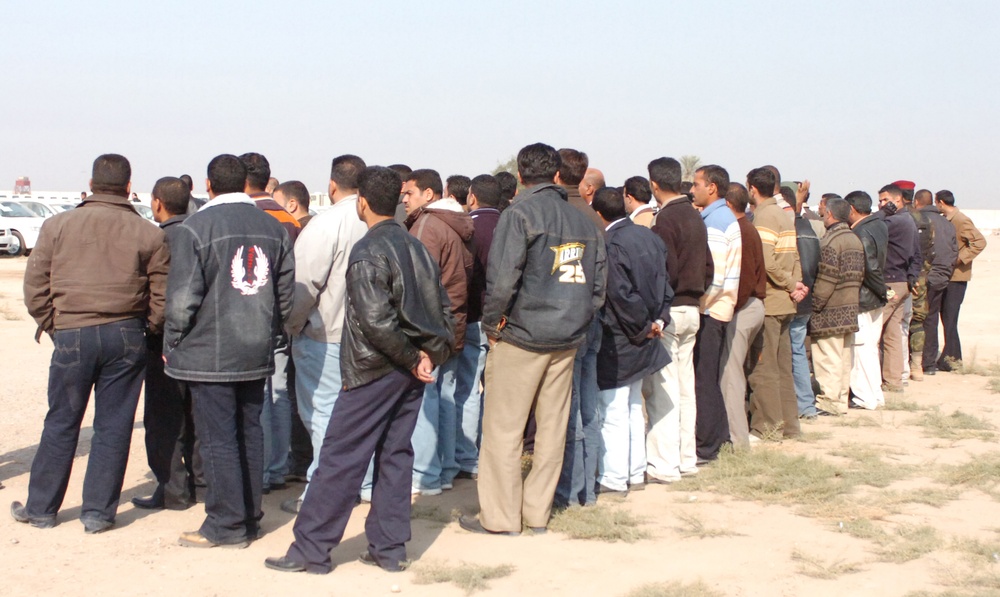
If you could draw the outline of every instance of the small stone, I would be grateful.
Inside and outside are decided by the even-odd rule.
[[[693,495],[689,495],[688,500],[689,502],[693,502],[697,500],[697,497]]]
[[[400,593],[401,591],[401,587],[397,584],[393,584],[389,590],[393,593]]]
[[[19,543],[18,539],[14,538],[12,540],[11,538],[11,543],[17,545],[15,544],[19,544]],[[996,557],[996,554],[994,554],[994,557]]]

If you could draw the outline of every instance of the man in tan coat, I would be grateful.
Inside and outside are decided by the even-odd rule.
[[[986,247],[986,240],[970,219],[956,207],[954,194],[946,189],[936,193],[935,204],[941,212],[955,227],[958,244],[958,256],[952,276],[942,298],[941,317],[945,340],[937,366],[940,371],[951,371],[957,363],[960,367],[962,359],[961,344],[957,327],[960,308],[963,301],[968,283],[971,279],[972,260]]]

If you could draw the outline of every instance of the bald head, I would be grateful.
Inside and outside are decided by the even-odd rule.
[[[922,189],[917,191],[913,198],[914,203],[918,208],[927,206],[933,204],[933,198],[932,193],[926,189]]]
[[[579,185],[579,190],[581,195],[588,203],[592,202],[595,194],[598,190],[606,186],[604,176],[602,172],[595,168],[588,168],[582,180]]]

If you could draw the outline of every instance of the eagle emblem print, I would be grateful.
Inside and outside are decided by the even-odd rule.
[[[245,246],[241,246],[236,252],[231,264],[232,286],[246,296],[254,295],[267,284],[269,272],[269,261],[263,250],[258,246],[251,246],[244,257]],[[249,270],[251,272],[250,276],[246,275]]]

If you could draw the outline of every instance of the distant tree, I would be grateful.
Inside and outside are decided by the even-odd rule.
[[[493,170],[491,174],[495,175],[502,171],[506,171],[516,176],[517,176],[517,163],[515,155],[511,155],[505,162],[498,161],[496,166]]]
[[[680,158],[680,162],[682,167],[682,180],[691,182],[693,179],[695,171],[701,166],[701,162],[700,157],[692,155],[685,155]]]

